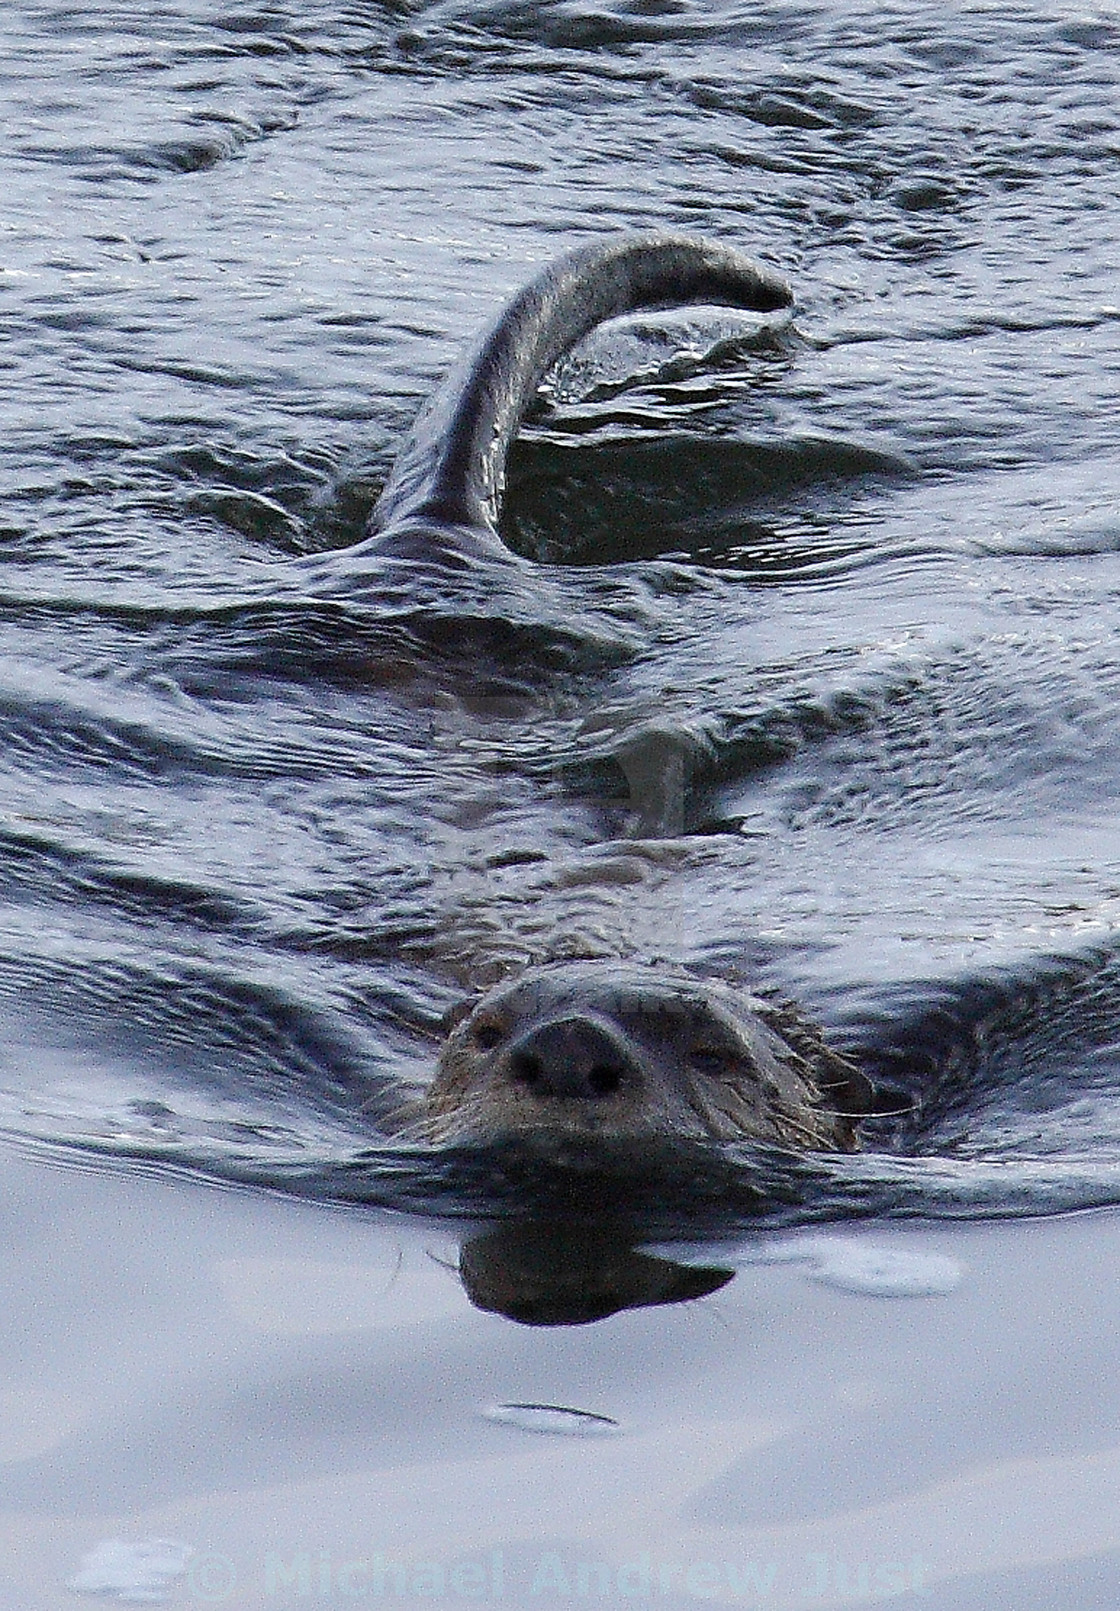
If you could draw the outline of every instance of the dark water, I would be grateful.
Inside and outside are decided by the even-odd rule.
[[[377,1121],[431,1065],[438,1017],[467,988],[525,962],[574,954],[660,959],[794,995],[917,1108],[877,1124],[861,1157],[803,1163],[732,1151],[655,1186],[664,1219],[897,1212],[1028,1212],[1120,1201],[1120,663],[1120,285],[1114,249],[1120,170],[1120,30],[1104,11],[1029,6],[636,4],[51,6],[13,2],[0,23],[8,147],[0,236],[0,877],[1,1120],[7,1133],[48,1148],[77,1145],[316,1193],[448,1210],[519,1198],[527,1171],[516,1158],[443,1157],[382,1143]],[[771,324],[695,312],[603,332],[553,383],[512,464],[507,540],[545,564],[502,584],[394,584],[346,556],[417,406],[473,329],[554,253],[617,228],[670,225],[734,242],[786,272],[799,298],[792,318]],[[670,772],[688,780],[671,798],[647,783]]]

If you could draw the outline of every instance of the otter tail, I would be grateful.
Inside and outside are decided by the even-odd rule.
[[[494,531],[497,525],[508,450],[525,410],[550,367],[580,339],[605,320],[636,310],[701,303],[769,312],[791,304],[793,294],[781,279],[732,249],[674,234],[635,235],[582,248],[555,262],[514,297],[464,367],[451,376],[422,411],[372,515],[371,531],[413,522]]]

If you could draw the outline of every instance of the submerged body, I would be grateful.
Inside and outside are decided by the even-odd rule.
[[[856,1119],[869,1107],[866,1080],[794,1014],[719,986],[609,962],[543,968],[488,995],[452,1030],[416,1130],[431,1139],[448,1142],[536,1132],[580,1138],[749,1138],[801,1148],[853,1149]],[[374,511],[364,551],[431,567],[515,562],[497,532],[508,450],[527,407],[548,369],[601,321],[637,310],[706,303],[768,313],[789,306],[793,295],[783,280],[732,249],[677,235],[626,236],[578,250],[549,267],[514,298],[469,358],[424,408]]]

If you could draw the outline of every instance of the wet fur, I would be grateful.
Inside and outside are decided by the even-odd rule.
[[[537,968],[466,1007],[446,1040],[415,1134],[438,1143],[489,1140],[530,1131],[615,1140],[660,1136],[726,1141],[746,1138],[801,1149],[855,1150],[857,1121],[870,1108],[870,1087],[856,1066],[826,1045],[819,1033],[794,1011],[718,983],[633,965],[587,962]]]

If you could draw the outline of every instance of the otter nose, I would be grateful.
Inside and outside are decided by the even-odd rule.
[[[640,1076],[640,1069],[621,1041],[606,1027],[579,1015],[542,1023],[521,1036],[508,1048],[507,1063],[511,1078],[538,1096],[596,1102],[617,1094],[624,1085]]]

